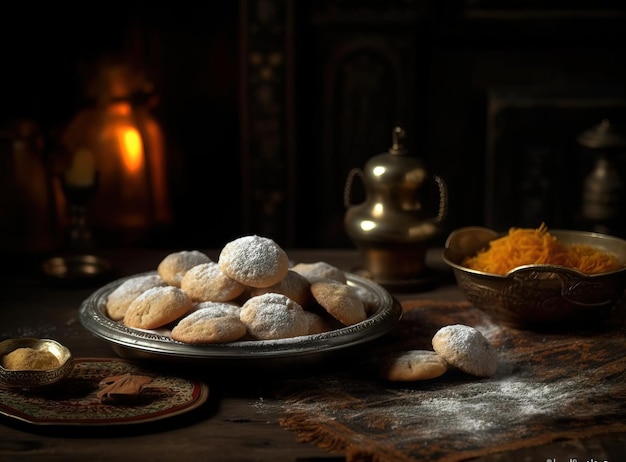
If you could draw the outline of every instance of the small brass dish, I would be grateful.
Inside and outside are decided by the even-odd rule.
[[[81,286],[98,284],[104,281],[111,271],[111,263],[107,260],[99,256],[86,254],[87,255],[68,255],[51,257],[43,262],[41,266],[44,274],[50,282],[67,286]]]
[[[51,369],[8,369],[3,366],[3,361],[0,361],[0,382],[4,386],[30,388],[46,386],[59,382],[65,378],[71,371],[73,367],[73,359],[69,349],[56,341],[48,339],[42,339],[27,337],[10,339],[0,342],[0,360],[5,356],[20,348],[29,348],[35,350],[48,352],[55,356],[60,365]]]
[[[449,235],[442,255],[443,261],[453,269],[458,285],[472,304],[486,313],[496,322],[513,328],[539,330],[560,330],[575,327],[597,327],[607,323],[616,312],[626,287],[626,241],[613,236],[590,232],[566,230],[549,230],[563,245],[584,244],[615,255],[622,265],[620,270],[596,274],[584,274],[574,269],[557,265],[526,265],[515,268],[505,275],[492,274],[470,269],[461,265],[465,258],[476,254],[479,250],[487,247],[490,241],[504,235],[487,228],[477,227],[465,227],[454,231]]]

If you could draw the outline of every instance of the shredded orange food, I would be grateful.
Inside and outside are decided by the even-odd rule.
[[[483,249],[474,256],[466,258],[461,264],[466,267],[483,272],[503,275],[515,268],[522,265],[539,264],[559,265],[572,268],[586,274],[595,274],[619,270],[623,266],[614,255],[600,250],[588,245],[579,244],[567,245],[558,242],[556,237],[549,233],[546,225],[542,223],[538,229],[518,228],[510,228],[507,235],[490,242],[488,248]]]

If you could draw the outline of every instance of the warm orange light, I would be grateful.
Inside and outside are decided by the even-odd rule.
[[[143,160],[143,147],[141,137],[137,129],[130,127],[121,127],[119,137],[120,144],[125,170],[130,173],[134,173],[138,171],[142,168]]]

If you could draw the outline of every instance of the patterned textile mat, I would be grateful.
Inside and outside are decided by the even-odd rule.
[[[46,387],[29,389],[18,387],[12,388],[0,386],[0,415],[35,425],[54,426],[75,426],[80,427],[122,425],[145,423],[172,417],[191,411],[203,405],[208,400],[209,390],[205,383],[169,375],[157,374],[134,363],[117,358],[75,358],[73,368],[68,377],[61,382]],[[149,377],[151,381],[136,395],[122,396],[119,402],[114,403],[103,401],[99,393],[102,389],[99,385],[104,378],[125,377],[130,380],[139,376]]]
[[[311,442],[334,453],[344,455],[348,461],[365,460],[380,462],[395,461],[439,461],[452,462],[499,452],[548,443],[561,438],[577,438],[615,431],[626,431],[626,343],[624,324],[620,322],[610,332],[542,333],[515,330],[498,326],[479,310],[465,302],[411,301],[402,302],[404,313],[398,325],[387,335],[375,342],[347,367],[339,372],[289,379],[279,396],[287,402],[281,424],[284,428],[296,432],[300,440]],[[433,380],[405,383],[393,383],[382,380],[377,373],[377,366],[388,352],[409,349],[432,349],[431,338],[438,329],[449,324],[466,324],[478,328],[500,352],[500,363],[496,376],[484,379],[470,376],[459,371],[449,371],[443,376]]]

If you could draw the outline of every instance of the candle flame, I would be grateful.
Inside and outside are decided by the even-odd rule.
[[[122,129],[120,141],[124,165],[126,170],[131,173],[137,172],[142,168],[143,160],[143,147],[141,137],[137,129],[133,127],[124,127]]]

